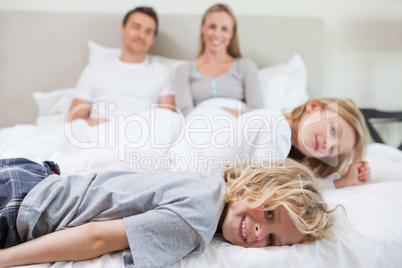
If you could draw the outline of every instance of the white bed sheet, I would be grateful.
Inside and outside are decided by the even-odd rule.
[[[354,231],[348,229],[342,211],[338,209],[335,227],[335,237],[325,239],[312,245],[298,245],[257,249],[247,249],[231,245],[215,237],[205,253],[197,257],[187,257],[177,263],[172,267],[263,267],[271,265],[275,267],[398,267],[402,262],[402,230],[401,226],[402,218],[402,152],[392,147],[380,144],[370,144],[366,158],[372,170],[372,180],[365,185],[334,190],[325,191],[324,196],[331,208],[340,203],[346,207],[349,222]],[[121,168],[124,161],[116,161],[121,154],[118,147],[112,147],[88,149],[78,149],[66,141],[64,126],[58,124],[50,126],[18,125],[14,127],[0,129],[0,157],[4,158],[13,157],[26,157],[35,161],[52,160],[59,163],[64,174],[79,172],[85,172],[96,169]],[[34,265],[30,267],[122,267],[121,251],[88,261]],[[89,141],[99,133],[99,128],[90,128],[83,122],[77,121],[75,127],[80,130],[81,140]],[[159,138],[164,141],[171,139],[175,136],[167,131],[172,125],[172,121],[162,119],[161,126],[167,128]],[[157,154],[163,154],[165,149],[156,150]],[[132,133],[140,133],[133,129]]]

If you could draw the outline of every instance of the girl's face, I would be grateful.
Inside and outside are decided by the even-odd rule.
[[[234,201],[229,203],[222,226],[222,230],[224,238],[233,244],[249,248],[256,248],[270,246],[275,246],[290,245],[302,242],[305,237],[295,226],[287,212],[281,207],[279,207],[272,211],[263,211],[258,208],[249,208],[243,205],[242,201]]]
[[[355,141],[355,136],[354,131],[351,125],[337,113],[332,110],[324,109],[319,106],[317,102],[311,101],[307,106],[300,123],[297,140],[297,148],[305,155],[309,157],[319,158],[335,156],[349,152],[354,149]],[[329,105],[338,105],[334,103]]]
[[[228,47],[233,36],[233,31],[234,23],[232,19],[228,13],[224,11],[217,11],[208,15],[205,20],[201,28],[201,31],[203,35],[203,42],[204,40],[206,50],[210,50],[216,52],[221,50],[226,51],[227,47]]]

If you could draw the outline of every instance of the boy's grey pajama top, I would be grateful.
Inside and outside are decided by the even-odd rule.
[[[220,174],[206,178],[193,174],[187,174],[159,171],[155,173],[137,173],[125,171],[105,171],[101,173],[86,176],[78,175],[71,175],[64,178],[57,175],[51,175],[42,181],[30,191],[23,201],[18,214],[17,223],[18,232],[22,241],[26,241],[52,232],[84,224],[88,222],[101,221],[123,218],[130,247],[123,255],[125,266],[146,267],[165,267],[174,263],[186,255],[201,254],[209,244],[215,232],[224,204],[223,196],[225,187],[224,180]]]

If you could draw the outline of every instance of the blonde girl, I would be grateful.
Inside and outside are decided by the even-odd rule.
[[[293,110],[285,116],[291,128],[291,138],[292,148],[290,152],[289,157],[296,159],[310,166],[319,177],[327,177],[334,173],[339,173],[342,177],[333,181],[336,188],[363,184],[370,179],[370,170],[366,162],[362,161],[368,142],[369,134],[364,117],[353,101],[330,98],[324,99],[313,99]]]
[[[250,152],[251,157],[265,155],[273,151],[280,157],[289,157],[304,163],[312,169],[318,177],[327,178],[323,183],[324,188],[338,188],[363,184],[370,179],[370,169],[366,162],[362,161],[368,142],[369,134],[364,117],[353,101],[330,98],[313,99],[287,113],[262,109],[244,113],[228,108],[222,108],[229,113],[250,122],[254,118],[261,117],[265,118],[270,127],[268,135],[261,131],[257,133],[250,139],[259,144],[268,144],[267,148],[256,150],[253,146],[247,145],[234,149],[237,151]],[[278,144],[274,147],[273,140]],[[283,121],[287,122],[285,127]],[[260,124],[261,129],[264,124]],[[215,149],[214,154],[218,154]],[[245,128],[244,124],[240,127]]]

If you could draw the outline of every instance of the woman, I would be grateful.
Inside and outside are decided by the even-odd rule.
[[[178,109],[186,115],[198,104],[204,100],[217,97],[233,98],[245,102],[250,109],[263,107],[262,96],[259,83],[258,70],[256,64],[252,61],[242,57],[240,50],[237,33],[237,22],[232,12],[228,6],[221,4],[216,4],[208,9],[203,16],[200,37],[200,48],[197,59],[181,66],[177,70],[173,83],[175,91],[175,102]]]

